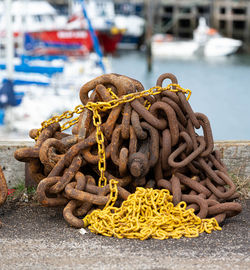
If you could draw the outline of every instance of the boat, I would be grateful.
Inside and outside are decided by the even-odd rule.
[[[91,37],[88,30],[71,30],[65,29],[63,30],[37,31],[38,32],[26,32],[24,35],[24,50],[31,55],[57,55],[78,56],[82,56],[87,54],[91,51],[93,47]]]
[[[12,1],[11,5],[12,25],[12,29],[14,37],[14,46],[17,50],[16,49],[16,53],[23,49],[24,33],[43,31],[55,30],[62,29],[65,24],[67,20],[65,16],[59,16],[55,9],[46,1],[27,1],[21,0],[19,1]],[[4,40],[6,36],[6,26],[5,9],[5,5],[4,1],[0,1],[0,41],[1,51],[3,51],[5,47]]]
[[[7,12],[8,20],[11,27],[7,27],[8,33],[3,37],[9,41],[3,43],[6,44],[6,59],[0,59],[0,110],[1,117],[0,125],[2,123],[1,134],[13,134],[27,133],[31,127],[39,127],[41,122],[47,119],[56,113],[59,114],[68,109],[72,109],[76,103],[79,103],[78,92],[82,84],[102,74],[105,70],[110,73],[110,68],[106,60],[102,58],[97,53],[88,51],[87,53],[76,57],[65,53],[65,45],[59,39],[51,46],[50,41],[43,38],[39,41],[35,40],[43,51],[38,53],[32,53],[32,48],[24,50],[22,54],[15,52],[15,57],[11,49],[13,44],[11,32],[11,28],[16,31],[9,19],[13,13]],[[60,29],[55,30],[47,28],[42,30],[42,25],[40,30],[32,30],[30,27],[30,32],[23,31],[19,34],[29,34],[29,38],[36,39],[36,36],[32,36],[33,33],[45,34],[49,33],[58,34],[61,39],[68,40],[74,40],[83,38],[81,31],[64,30]],[[57,47],[61,50],[51,54],[47,49],[56,49]],[[87,35],[91,35],[91,30],[89,30]],[[8,8],[13,12],[13,8]]]
[[[198,43],[200,47],[204,47],[204,54],[207,58],[208,57],[227,56],[236,53],[241,46],[242,46],[242,42],[243,41],[230,38],[224,37],[218,33],[216,29],[208,27],[206,23],[206,21],[204,17],[199,18],[199,23],[198,28],[194,30],[194,41]]]
[[[113,53],[116,51],[118,42],[121,40],[124,28],[119,28],[115,25],[114,18],[114,6],[113,1],[109,0],[105,1],[101,0],[87,0],[81,1],[77,0],[75,1],[71,1],[71,14],[65,27],[65,29],[77,31],[89,29],[88,20],[90,20],[94,31],[97,36],[103,52],[106,54]]]
[[[193,40],[175,40],[172,35],[166,34],[155,34],[152,39],[152,52],[153,56],[160,58],[169,57],[174,57],[187,58],[199,56],[210,57],[221,57],[230,55],[236,53],[242,45],[242,41],[230,38],[223,37],[214,29],[207,26],[205,18],[201,17],[199,20],[198,27],[193,31]]]
[[[113,11],[113,5],[112,1],[100,1],[96,0],[88,1],[79,1],[72,1],[71,6],[71,14],[60,28],[54,29],[43,29],[41,24],[41,28],[34,31],[26,31],[24,35],[24,48],[30,54],[35,55],[48,54],[52,55],[61,54],[80,56],[85,55],[89,52],[94,49],[94,46],[89,27],[88,21],[89,19],[102,47],[103,53],[112,53],[116,51],[117,47],[117,43],[121,40],[124,29],[118,29],[115,25],[113,19],[114,16]],[[35,16],[39,16],[39,11],[38,9]]]
[[[70,57],[59,59],[55,56],[49,60],[47,56],[39,57],[24,56],[27,65],[30,67],[43,67],[45,68],[32,73],[17,71],[14,74],[14,78],[13,82],[14,88],[14,92],[16,99],[16,103],[6,107],[0,113],[2,117],[2,123],[0,120],[1,129],[1,133],[14,137],[18,135],[25,136],[33,128],[40,127],[41,122],[51,117],[62,113],[67,110],[71,110],[80,103],[79,98],[79,89],[83,84],[92,79],[103,74],[103,71],[99,64],[99,59],[96,53],[92,52],[86,56],[78,59],[74,57]],[[104,60],[106,71],[111,73],[109,62]],[[60,72],[50,73],[50,68],[60,68]],[[0,108],[1,106],[1,90],[0,92]],[[4,76],[3,71],[0,75]],[[16,60],[16,66],[19,66]],[[47,72],[45,67],[49,70]]]
[[[85,55],[92,50],[93,46],[90,34],[88,29],[73,30],[65,28],[67,24],[67,16],[59,15],[55,8],[46,1],[25,1],[21,0],[19,1],[13,1],[11,6],[12,20],[12,29],[14,37],[14,46],[16,49],[16,54],[23,53],[24,49],[29,55],[55,55],[62,54],[72,56],[80,56]],[[4,4],[0,1],[0,37],[2,41],[5,39],[6,33],[5,28],[6,28],[4,12]],[[1,48],[3,51],[5,44],[1,41]]]
[[[49,55],[65,54],[71,56],[83,56],[95,48],[89,32],[88,20],[83,13],[83,6],[98,38],[100,44],[104,53],[113,53],[119,48],[130,47],[132,48],[137,47],[141,40],[144,30],[145,20],[140,17],[133,14],[115,14],[114,2],[110,0],[83,0],[85,1],[75,0],[71,0],[71,14],[69,17],[58,14],[55,8],[46,1],[35,1],[21,0],[17,1],[13,1],[11,10],[13,21],[12,25],[13,29],[16,54],[21,54],[25,49],[29,55]],[[5,27],[4,3],[0,1],[0,45],[3,52],[5,45],[3,42],[6,34]]]
[[[197,42],[191,41],[179,40],[175,40],[172,35],[166,34],[155,34],[152,39],[152,55],[157,58],[171,57],[176,58],[176,57],[185,58],[189,58],[195,55],[195,52],[198,51],[199,45]]]
[[[85,0],[84,3],[88,15],[92,23],[94,30],[95,30],[101,45],[105,53],[114,53],[117,48],[135,48],[140,45],[141,39],[144,33],[145,21],[144,19],[138,16],[133,13],[133,9],[126,9],[131,12],[123,12],[115,13],[115,8],[113,0]],[[81,29],[86,27],[86,20],[82,14],[81,7],[81,1],[77,0],[72,2],[72,16],[67,26],[68,29]]]

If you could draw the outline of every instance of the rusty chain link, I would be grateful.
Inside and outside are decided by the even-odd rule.
[[[5,177],[3,173],[3,171],[0,165],[0,206],[6,201],[8,193],[8,189]],[[1,220],[0,222],[0,228],[1,226]]]

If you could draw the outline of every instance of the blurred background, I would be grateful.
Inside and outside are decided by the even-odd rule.
[[[67,110],[71,110],[80,103],[79,92],[81,85],[102,74],[112,72],[130,76],[142,82],[146,89],[155,86],[157,78],[163,73],[169,72],[176,75],[181,86],[192,90],[190,101],[194,111],[206,114],[210,120],[215,140],[250,140],[250,134],[250,12],[250,0],[129,0],[102,0],[36,0],[1,0],[0,5],[0,140],[28,139],[28,131],[33,128],[39,128],[42,121]]]

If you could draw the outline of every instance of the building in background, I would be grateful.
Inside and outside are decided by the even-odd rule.
[[[191,38],[194,30],[197,26],[200,17],[205,17],[208,24],[226,37],[234,38],[242,40],[244,43],[243,49],[250,52],[250,0],[154,0],[155,15],[154,20],[154,33],[169,33],[176,37],[185,38]],[[121,12],[123,5],[127,3],[133,4],[137,15],[145,16],[145,3],[150,0],[114,0],[116,9],[117,12]],[[68,5],[68,0],[48,0],[51,3],[62,11],[66,12]]]

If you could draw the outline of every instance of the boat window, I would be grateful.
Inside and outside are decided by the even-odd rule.
[[[34,15],[35,21],[40,22],[42,21],[42,16],[40,15],[36,15],[35,16]]]
[[[12,22],[14,23],[16,19],[15,16],[12,16]]]
[[[48,17],[50,21],[54,21],[55,20],[55,16],[51,14],[49,14]]]
[[[47,14],[49,15],[44,15],[42,19],[47,22],[53,22],[54,20],[54,19],[53,15]]]
[[[23,15],[21,19],[22,23],[26,23],[26,17],[24,16]]]
[[[105,8],[105,3],[99,2],[97,3],[98,15],[103,16],[107,15],[106,14],[106,10],[105,12],[106,6]]]

